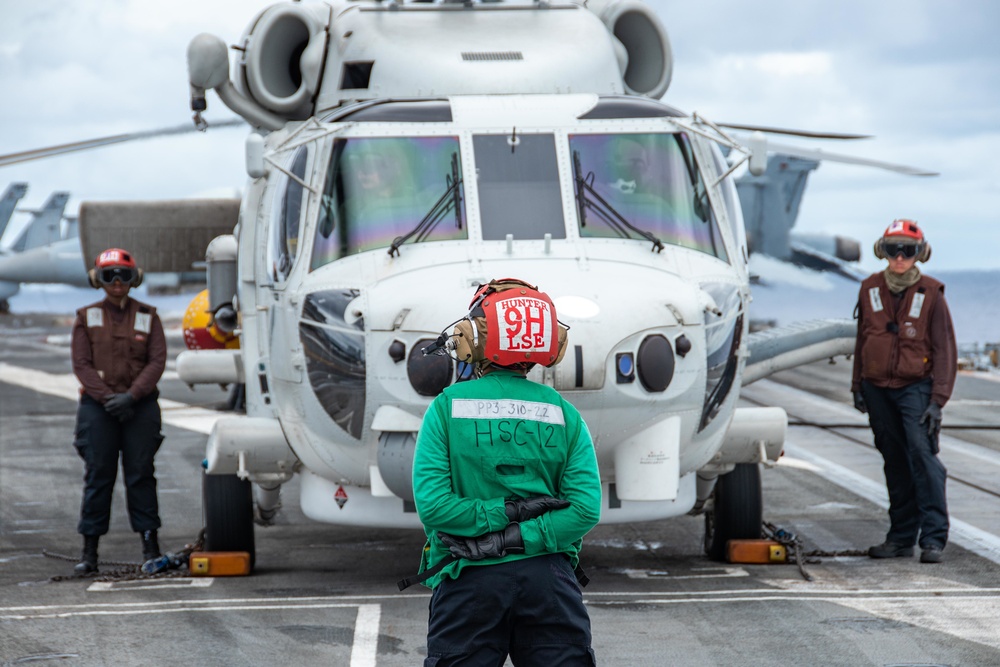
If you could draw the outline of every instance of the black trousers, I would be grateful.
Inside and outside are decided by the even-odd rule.
[[[161,524],[159,516],[154,471],[154,456],[162,441],[160,410],[155,393],[135,403],[133,419],[123,422],[107,413],[103,405],[86,395],[82,397],[78,409],[74,446],[85,463],[84,490],[78,532],[83,535],[98,536],[106,534],[109,528],[112,499],[120,457],[126,490],[126,498],[131,528],[137,532],[160,529]]]
[[[884,458],[884,470],[890,504],[889,510],[890,526],[886,540],[909,546],[919,542],[921,547],[945,547],[948,538],[949,522],[945,491],[947,471],[938,457],[938,438],[929,436],[926,423],[921,425],[920,420],[930,401],[932,382],[928,379],[897,389],[879,388],[867,382],[862,382],[862,391],[867,407],[876,447]]]
[[[582,594],[568,559],[563,554],[548,554],[489,566],[466,567],[457,579],[446,579],[435,588],[430,602],[426,667],[502,667],[508,655],[515,667],[591,667],[597,663],[591,646],[590,618],[582,599]]]

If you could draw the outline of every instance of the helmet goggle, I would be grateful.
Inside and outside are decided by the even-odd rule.
[[[883,238],[880,243],[883,253],[886,258],[894,258],[901,255],[906,259],[912,259],[917,257],[923,249],[923,243],[918,243],[906,242]]]
[[[132,268],[126,267],[109,267],[98,270],[98,278],[103,285],[112,285],[115,281],[119,281],[127,285],[131,284],[135,276],[135,272]]]

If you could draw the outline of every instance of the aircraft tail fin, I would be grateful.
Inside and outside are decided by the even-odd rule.
[[[64,210],[69,198],[69,192],[54,192],[48,199],[40,210],[33,212],[34,218],[22,232],[12,246],[13,250],[19,252],[51,244],[61,239],[61,223]]]
[[[12,216],[17,204],[26,194],[28,187],[26,183],[11,183],[0,197],[0,237],[1,239]]]
[[[809,173],[819,166],[819,162],[781,154],[775,154],[769,157],[766,172],[760,176],[747,175],[738,179],[736,184],[739,192],[751,252],[758,252],[783,260],[790,260],[789,234],[796,221]]]

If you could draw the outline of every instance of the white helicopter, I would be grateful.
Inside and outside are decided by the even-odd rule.
[[[762,506],[759,465],[779,458],[788,420],[780,408],[736,408],[741,385],[782,368],[853,351],[852,325],[824,323],[748,337],[750,293],[745,230],[732,174],[745,160],[756,175],[765,169],[767,144],[758,132],[744,146],[716,124],[657,101],[668,89],[673,63],[667,33],[651,9],[635,0],[516,4],[501,2],[410,3],[334,0],[276,3],[255,16],[239,43],[235,73],[224,41],[206,34],[195,37],[188,51],[193,110],[202,112],[209,88],[256,129],[246,141],[248,181],[234,233],[216,238],[208,247],[209,306],[216,326],[239,334],[240,349],[188,351],[178,357],[178,373],[186,383],[246,383],[246,416],[220,417],[208,439],[205,484],[207,549],[254,551],[254,518],[269,520],[280,506],[280,485],[300,474],[302,511],[311,519],[342,525],[416,528],[420,525],[412,502],[411,461],[422,416],[433,397],[449,384],[470,379],[470,369],[446,355],[424,353],[462,312],[479,283],[510,276],[530,281],[554,298],[559,318],[570,327],[569,349],[561,365],[532,370],[532,379],[553,386],[582,411],[593,435],[603,477],[602,523],[658,520],[706,509],[706,551],[722,559],[727,539],[760,536]],[[81,208],[82,235],[105,224],[100,207]],[[132,251],[141,258],[146,251],[137,235]],[[184,215],[196,227],[197,210]]]

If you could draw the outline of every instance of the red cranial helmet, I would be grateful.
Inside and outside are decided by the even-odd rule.
[[[143,277],[143,272],[137,265],[132,254],[125,250],[118,248],[109,248],[99,254],[95,260],[95,267],[88,272],[88,277],[92,286],[96,288],[112,284],[117,280],[136,288],[141,284]]]
[[[888,226],[880,239],[875,243],[874,252],[878,259],[890,259],[901,254],[906,258],[915,258],[919,261],[925,262],[929,259],[931,252],[930,244],[926,242],[924,234],[915,221],[901,218],[895,220]]]
[[[537,363],[547,367],[558,363],[564,351],[567,338],[566,328],[558,322],[554,304],[547,294],[538,291],[536,287],[518,279],[505,278],[480,286],[472,300],[469,315],[456,326],[453,333],[457,358],[468,363],[494,364],[499,366],[530,367]]]
[[[894,240],[908,240],[913,243],[920,243],[924,242],[924,235],[914,220],[900,218],[895,220],[888,226],[883,234],[883,238],[895,237]]]

